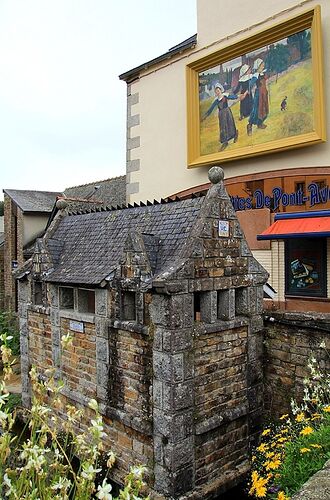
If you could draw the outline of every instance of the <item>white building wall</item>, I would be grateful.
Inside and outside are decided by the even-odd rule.
[[[129,128],[130,142],[134,147],[129,151],[131,159],[138,160],[128,170],[128,202],[135,202],[164,197],[185,189],[208,182],[206,166],[187,170],[186,85],[185,73],[187,64],[280,22],[284,21],[316,6],[321,5],[324,52],[324,66],[325,89],[329,88],[330,78],[330,0],[310,0],[299,2],[292,0],[264,0],[255,6],[245,0],[238,0],[231,6],[224,0],[197,0],[198,26],[198,43],[194,49],[142,72],[139,79],[130,84],[132,94],[138,94],[138,104],[134,104],[130,111],[131,115],[139,113],[139,125],[133,125]],[[329,166],[330,150],[329,142],[318,145],[259,157],[236,160],[223,164],[226,178],[252,173],[258,173],[287,168],[301,168],[315,166]],[[327,109],[326,121],[330,122],[330,109]]]

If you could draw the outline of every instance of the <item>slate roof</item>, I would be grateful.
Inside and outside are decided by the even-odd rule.
[[[196,46],[197,40],[197,34],[192,35],[192,36],[171,48],[165,53],[136,67],[126,72],[119,75],[119,79],[123,80],[129,83],[138,77],[141,71],[145,70],[165,60],[170,59],[176,55]]]
[[[65,189],[64,194],[67,197],[102,201],[106,207],[106,205],[110,205],[114,206],[126,204],[126,176],[124,175],[108,179],[73,187]]]
[[[62,193],[58,192],[35,191],[27,190],[20,190],[4,189],[3,192],[9,196],[20,209],[24,212],[39,212],[50,213],[52,210],[57,196],[61,196]]]
[[[47,281],[59,283],[67,283],[89,285],[96,285],[100,283],[119,265],[123,252],[124,245],[129,234],[133,231],[137,231],[143,235],[146,250],[155,276],[168,268],[190,232],[202,205],[203,198],[196,198],[169,203],[84,214],[80,215],[68,215],[59,224],[48,243],[48,248],[52,256],[55,269],[47,276]]]

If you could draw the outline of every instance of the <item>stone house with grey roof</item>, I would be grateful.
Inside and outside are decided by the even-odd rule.
[[[29,368],[34,364],[45,378],[47,368],[52,367],[65,383],[62,401],[82,407],[87,419],[89,398],[96,398],[103,416],[106,435],[104,442],[106,449],[112,449],[118,455],[111,477],[120,484],[130,465],[144,462],[150,471],[149,484],[159,498],[211,498],[240,481],[248,469],[248,456],[263,410],[262,383],[262,316],[263,287],[268,275],[251,254],[222,181],[224,172],[216,167],[211,170],[212,185],[206,196],[176,201],[140,204],[119,209],[99,207],[86,211],[70,211],[70,206],[61,200],[58,204],[59,211],[43,238],[37,240],[33,256],[18,270],[23,404],[30,405]],[[72,346],[61,347],[61,337],[69,332],[73,338]],[[63,410],[53,408],[61,418]]]
[[[118,177],[69,188],[63,192],[52,192],[8,189],[4,189],[4,217],[5,221],[4,264],[4,272],[0,277],[0,310],[17,309],[16,284],[12,274],[13,269],[21,265],[31,256],[36,238],[41,237],[57,212],[56,201],[58,197],[66,197],[72,208],[84,208],[96,206],[119,205],[125,204],[126,196],[125,190],[126,184],[125,176]]]

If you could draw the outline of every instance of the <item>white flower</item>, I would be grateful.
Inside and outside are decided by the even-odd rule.
[[[67,334],[62,336],[61,341],[61,345],[63,349],[68,347],[72,346],[73,341],[73,337],[71,335],[69,331]]]
[[[97,412],[98,410],[98,403],[95,399],[91,399],[88,404],[88,406],[92,409]]]
[[[106,482],[106,479],[104,479],[101,486],[99,484],[98,489],[96,496],[98,499],[111,500],[112,500],[112,496],[110,493],[112,489],[112,486]]]
[[[320,343],[319,347],[323,349],[326,349],[326,345],[324,340]]]
[[[53,484],[51,487],[52,490],[62,490],[66,491],[71,485],[71,481],[66,478],[62,477],[60,477],[57,482],[58,483]]]
[[[113,466],[116,460],[116,457],[113,451],[110,451],[108,454],[107,467],[110,468]]]
[[[131,467],[131,472],[137,479],[141,479],[146,471],[146,467],[142,466]]]
[[[17,498],[16,493],[16,491],[14,487],[11,482],[10,478],[8,476],[6,472],[3,477],[3,485],[5,485],[8,489],[6,493],[6,497],[7,495],[8,497],[13,494],[15,495],[15,498]]]
[[[88,466],[88,468],[86,464],[84,467],[83,465],[83,470],[81,476],[86,479],[90,481],[91,481],[94,479],[94,475],[98,472],[102,471],[101,470],[100,468],[96,469],[91,465]]]

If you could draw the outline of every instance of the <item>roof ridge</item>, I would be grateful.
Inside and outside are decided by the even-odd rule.
[[[121,175],[101,180],[97,180],[89,182],[84,184],[72,186],[66,187],[63,192],[68,189],[72,189],[77,188],[89,186],[96,183],[101,183],[109,181],[118,179],[122,177],[124,178],[125,176],[125,174]]]
[[[187,201],[188,199],[192,200],[194,199],[203,197],[204,195],[194,196],[183,199],[177,197],[175,198],[168,197],[164,199],[150,201],[148,200],[145,202],[141,201],[132,205],[131,203],[123,204],[124,205],[109,206],[91,207],[80,209],[78,208],[74,210],[68,210],[67,216],[80,215],[84,215],[92,213],[100,212],[104,212],[117,211],[129,209],[142,208],[148,206],[154,206],[167,204],[180,203]]]

